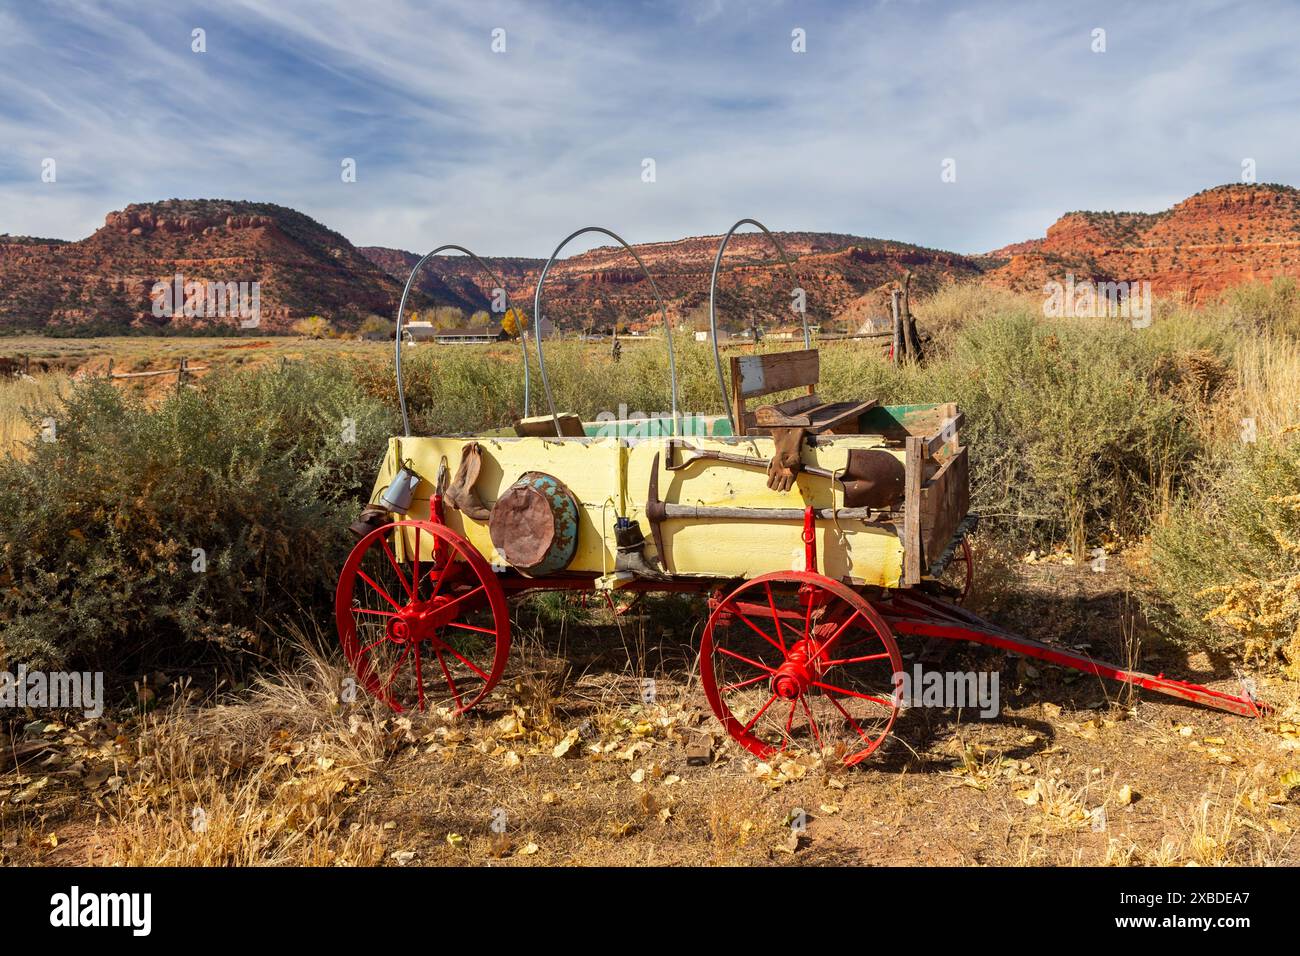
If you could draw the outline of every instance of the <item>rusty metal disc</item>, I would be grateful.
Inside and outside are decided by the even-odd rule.
[[[576,551],[578,520],[577,501],[567,487],[553,476],[539,472],[526,472],[501,495],[492,508],[489,524],[490,537],[497,551],[512,567],[531,577],[559,572],[571,562]]]

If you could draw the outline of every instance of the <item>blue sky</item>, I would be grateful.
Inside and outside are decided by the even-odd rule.
[[[636,242],[718,233],[742,216],[758,217],[773,228],[847,232],[975,253],[1040,234],[1062,212],[1077,208],[1155,211],[1207,186],[1240,180],[1243,159],[1255,160],[1258,180],[1300,184],[1300,4],[1196,2],[1128,4],[868,2],[433,2],[242,0],[208,4],[0,0],[0,232],[81,239],[124,204],[173,197],[267,200],[300,209],[356,242],[420,250],[454,241],[487,255],[545,256],[572,228],[598,223]],[[341,162],[356,159],[357,182],[341,182]],[[207,53],[191,51],[192,29],[205,29]],[[41,182],[43,159],[56,160],[57,182]],[[790,49],[795,28],[806,31],[806,53]],[[955,159],[956,182],[942,182],[942,163]],[[505,53],[492,52],[494,29],[505,30]],[[1096,28],[1105,29],[1106,52],[1092,52]],[[655,182],[641,180],[645,158],[655,160]]]

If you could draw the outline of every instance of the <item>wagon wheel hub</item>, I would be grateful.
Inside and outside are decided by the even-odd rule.
[[[454,597],[440,595],[429,601],[423,601],[409,605],[390,619],[388,630],[389,640],[396,644],[412,644],[427,642],[437,648],[445,646],[437,632],[458,618],[467,609],[462,602],[457,602]]]
[[[801,640],[791,647],[783,664],[775,670],[771,682],[772,691],[780,698],[786,700],[796,700],[803,695],[820,675],[820,669],[817,659],[817,646],[809,641]]]

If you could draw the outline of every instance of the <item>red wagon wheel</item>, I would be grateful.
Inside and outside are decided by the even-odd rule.
[[[972,589],[974,578],[974,562],[972,550],[968,540],[964,536],[948,563],[940,579],[945,584],[954,589],[958,593],[952,600],[959,605],[964,604]]]
[[[850,766],[870,755],[886,738],[898,712],[894,675],[902,672],[902,659],[890,629],[865,599],[843,584],[813,572],[775,572],[749,580],[716,605],[706,627],[701,648],[702,683],[714,713],[734,739],[761,759],[794,748],[833,753]]]
[[[353,549],[342,570],[336,594],[336,623],[345,655],[365,689],[398,712],[449,707],[460,714],[479,702],[500,680],[510,648],[510,623],[505,593],[488,564],[470,543],[444,525],[422,521],[399,521],[369,533]],[[400,562],[389,539],[394,529],[411,529],[407,536],[415,552]],[[432,539],[435,561],[419,560],[421,545]]]

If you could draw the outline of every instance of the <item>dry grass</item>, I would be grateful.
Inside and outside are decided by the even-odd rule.
[[[24,446],[37,436],[38,430],[32,419],[36,411],[54,405],[66,394],[69,387],[68,376],[57,373],[8,379],[0,379],[0,456],[21,454]]]
[[[143,720],[128,781],[109,806],[108,838],[88,862],[115,865],[350,865],[379,863],[383,858],[382,827],[367,816],[350,813],[350,806],[399,745],[409,726],[373,710],[368,701],[346,710],[339,698],[344,673],[338,665],[313,652],[297,671],[259,680],[242,700],[198,707],[184,684],[176,686],[173,702]]]

